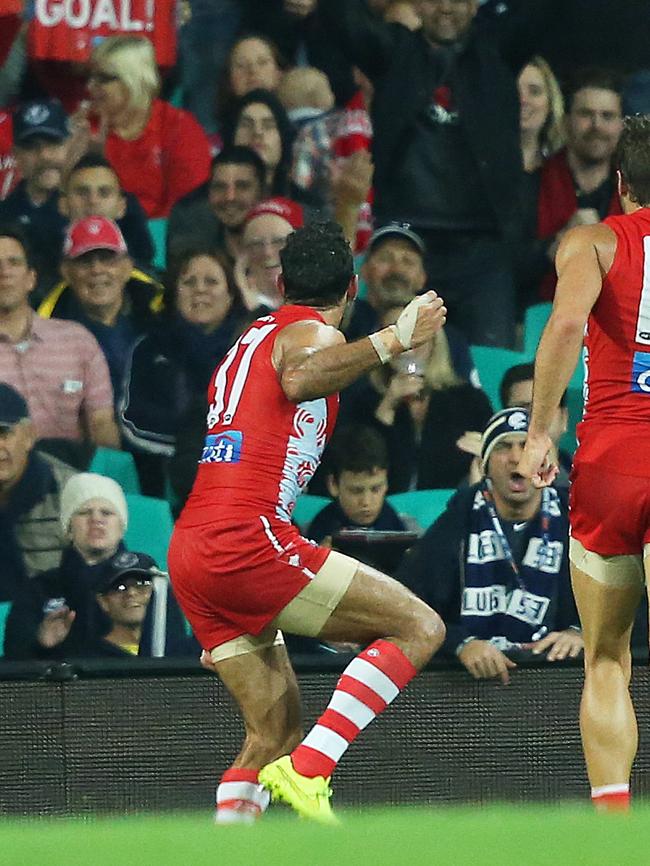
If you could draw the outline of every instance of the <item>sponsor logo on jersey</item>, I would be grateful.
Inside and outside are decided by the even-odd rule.
[[[203,450],[199,463],[236,463],[240,462],[243,439],[243,433],[240,431],[229,431],[218,434],[211,434],[206,436]]]
[[[650,394],[650,353],[636,351],[633,358],[632,377],[632,391],[640,393]]]

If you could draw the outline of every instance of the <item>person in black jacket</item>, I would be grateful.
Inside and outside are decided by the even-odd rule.
[[[524,649],[539,655],[547,650],[546,660],[552,661],[579,656],[583,643],[568,568],[568,506],[566,494],[549,487],[540,491],[515,471],[527,436],[529,417],[525,409],[515,407],[498,412],[491,418],[483,434],[481,456],[486,477],[481,482],[458,492],[450,501],[445,512],[435,522],[402,562],[396,577],[440,612],[447,629],[443,652],[456,657],[475,678],[499,677],[503,683],[509,682],[509,671],[517,665],[508,656]]]
[[[339,38],[344,51],[372,81],[376,89],[372,107],[375,202],[374,209],[378,223],[396,219],[410,222],[425,239],[428,255],[427,270],[432,286],[441,293],[449,310],[448,320],[462,330],[471,342],[508,346],[513,342],[514,286],[510,249],[519,238],[518,205],[522,166],[519,138],[519,103],[515,76],[532,55],[545,22],[560,5],[559,0],[529,0],[520,13],[489,19],[477,18],[478,0],[421,3],[422,29],[414,32],[398,24],[387,24],[372,14],[365,0],[320,0],[319,12]]]

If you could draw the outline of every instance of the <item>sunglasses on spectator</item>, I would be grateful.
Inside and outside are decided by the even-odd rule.
[[[119,76],[105,72],[97,71],[96,70],[91,72],[88,78],[89,81],[93,81],[101,85],[102,85],[117,81],[119,80]]]
[[[139,578],[111,586],[106,592],[117,593],[121,594],[127,592],[131,587],[139,591],[144,591],[152,586],[152,580],[145,578]]]

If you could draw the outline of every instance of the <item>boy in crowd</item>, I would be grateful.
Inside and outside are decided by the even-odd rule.
[[[407,528],[393,508],[385,500],[388,487],[388,452],[381,434],[369,427],[350,425],[339,430],[333,440],[329,453],[329,469],[326,479],[328,490],[335,500],[314,517],[307,533],[308,537],[319,543],[343,529],[359,529],[393,531],[403,531]]]

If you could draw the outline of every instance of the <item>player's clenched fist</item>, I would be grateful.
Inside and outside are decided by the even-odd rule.
[[[443,326],[446,320],[446,309],[443,301],[435,291],[431,290],[415,298],[406,306],[393,326],[396,338],[405,349],[415,348],[429,341]]]

